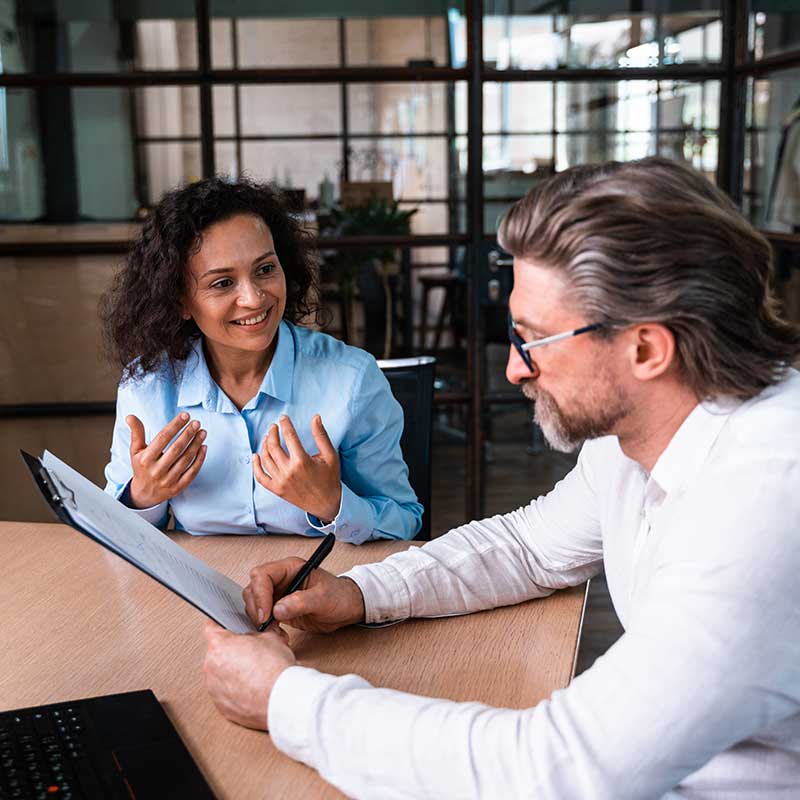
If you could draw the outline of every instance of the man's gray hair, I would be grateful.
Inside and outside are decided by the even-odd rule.
[[[615,162],[571,168],[538,185],[511,208],[502,221],[497,239],[513,256],[564,272],[573,300],[591,322],[663,323],[675,336],[679,368],[699,399],[723,395],[749,398],[781,379],[800,355],[800,328],[781,319],[771,286],[773,257],[768,242],[743,218],[729,198],[696,171],[668,159],[653,157],[625,163]],[[594,335],[610,335],[607,328]]]

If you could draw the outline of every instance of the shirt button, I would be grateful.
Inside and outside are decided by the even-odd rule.
[[[251,456],[249,455],[245,457],[242,457],[241,461],[243,464],[247,464],[251,462]]]

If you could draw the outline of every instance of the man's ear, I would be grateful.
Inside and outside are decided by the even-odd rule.
[[[630,350],[630,363],[632,376],[641,381],[652,380],[666,373],[676,363],[676,348],[674,335],[668,327],[660,323],[647,323],[637,325],[628,331]]]

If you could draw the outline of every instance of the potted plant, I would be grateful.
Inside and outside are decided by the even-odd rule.
[[[365,348],[381,359],[389,357],[391,348],[393,298],[392,293],[393,278],[400,273],[397,246],[380,246],[375,247],[340,250],[336,261],[341,289],[348,303],[352,301],[354,288],[357,284],[365,315]],[[338,236],[389,236],[408,235],[411,231],[411,219],[418,209],[401,210],[396,202],[374,197],[366,202],[354,207],[343,208],[338,206],[331,210],[332,233]]]

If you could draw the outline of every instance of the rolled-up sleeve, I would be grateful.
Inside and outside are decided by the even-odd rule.
[[[658,549],[652,579],[638,590],[636,609],[622,638],[589,670],[533,708],[512,710],[426,698],[374,687],[355,676],[322,679],[301,669],[277,686],[270,704],[271,733],[278,748],[314,767],[348,795],[363,798],[556,798],[587,797],[608,800],[661,797],[714,758],[716,785],[745,780],[771,797],[794,798],[797,783],[771,784],[770,757],[785,760],[780,775],[792,774],[788,759],[800,760],[791,746],[769,753],[755,739],[746,774],[733,779],[724,753],[800,713],[800,686],[796,678],[800,649],[800,609],[796,602],[796,576],[800,568],[800,542],[795,533],[800,511],[796,465],[789,481],[782,466],[765,462],[746,475],[732,472],[718,475],[705,492],[705,510],[694,508],[684,524],[674,526]],[[529,558],[516,558],[513,574],[537,584],[559,584],[566,575],[576,576],[575,566],[538,573]],[[411,589],[403,612],[417,613],[417,588],[421,586],[403,566],[396,570]],[[518,590],[505,594],[502,564],[499,585],[472,592],[486,601],[524,594]],[[282,722],[291,696],[307,696],[304,719]],[[454,603],[451,597],[438,608],[472,608],[473,602]],[[498,564],[490,562],[492,576],[498,573]]]

